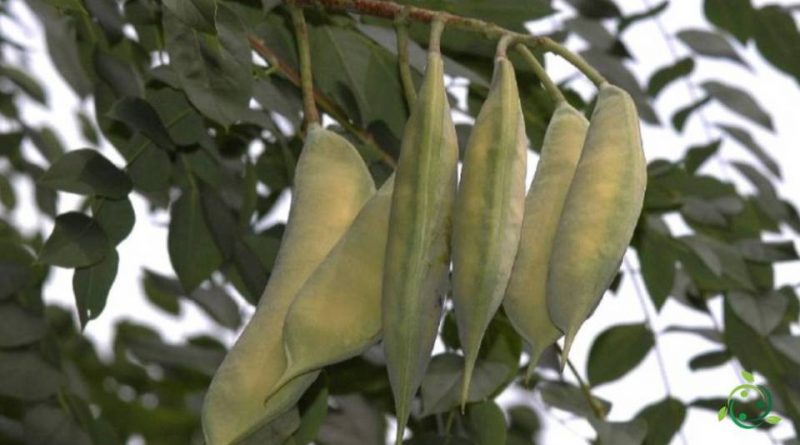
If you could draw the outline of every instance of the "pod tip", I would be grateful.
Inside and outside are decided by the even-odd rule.
[[[561,356],[560,363],[560,371],[563,373],[568,361],[568,355],[575,337],[575,332],[568,332],[565,336],[565,340],[564,345]]]

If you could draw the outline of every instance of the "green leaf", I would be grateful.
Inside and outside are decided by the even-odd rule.
[[[47,97],[45,92],[38,81],[25,72],[12,66],[4,65],[0,65],[0,76],[6,78],[32,99],[41,104],[47,106]]]
[[[39,404],[26,411],[24,416],[25,438],[27,444],[38,445],[92,445],[91,439],[77,424],[73,419],[68,416],[62,408],[43,404]]]
[[[100,225],[112,244],[117,245],[123,241],[131,232],[135,223],[135,213],[130,200],[128,197],[119,200],[105,199],[104,198],[93,200],[92,205],[92,211],[95,221]]]
[[[144,274],[142,283],[147,299],[157,307],[172,315],[178,315],[180,311],[178,296],[184,293],[183,289],[179,281],[167,277],[147,269],[144,269]]]
[[[716,26],[729,32],[744,45],[753,33],[754,10],[750,0],[704,0],[704,12],[707,19]]]
[[[729,136],[735,140],[754,155],[767,169],[780,179],[781,173],[779,164],[755,141],[749,132],[740,127],[722,124],[716,124],[716,126]]]
[[[642,277],[649,294],[658,310],[662,308],[673,286],[675,275],[675,263],[677,258],[669,238],[653,230],[645,230],[641,239],[641,244],[637,249]]]
[[[788,303],[787,299],[781,294],[777,293],[768,295],[763,297],[756,297],[744,292],[730,292],[727,296],[728,301],[736,315],[758,333],[763,336],[768,336],[778,325],[781,321],[787,309]]]
[[[56,217],[54,229],[45,242],[39,254],[39,260],[50,265],[68,268],[84,267],[94,264],[102,260],[112,249],[107,237],[97,222],[89,216],[76,212],[67,212]]]
[[[642,445],[648,430],[648,425],[643,419],[637,419],[627,422],[610,422],[601,420],[594,417],[589,419],[590,423],[597,433],[597,439],[602,444],[627,445]]]
[[[216,10],[215,0],[164,0],[164,5],[185,24],[202,32],[211,33],[215,33],[215,8]]]
[[[767,5],[757,10],[754,16],[755,21],[753,34],[757,48],[766,60],[778,69],[800,81],[800,58],[797,57],[796,50],[800,45],[800,32],[793,16],[781,6],[775,5]]]
[[[98,195],[116,199],[125,198],[132,188],[132,183],[128,175],[113,164],[97,151],[92,149],[80,149],[67,152],[55,161],[45,173],[39,178],[38,183],[52,189],[84,195]]]
[[[188,344],[183,345],[169,344],[156,337],[149,335],[142,335],[128,330],[120,333],[123,343],[135,357],[145,363],[157,364],[170,369],[184,369],[194,371],[209,377],[213,375],[224,356],[224,352],[219,349]]]
[[[495,402],[491,401],[480,402],[469,406],[466,412],[466,419],[467,427],[471,438],[475,445],[490,445],[506,443],[507,429],[505,418],[503,412]]]
[[[12,241],[4,240],[0,240],[0,300],[3,300],[27,286],[31,280],[32,274],[31,266],[34,260],[30,252],[21,245]]]
[[[695,63],[692,58],[687,57],[678,61],[671,65],[659,69],[651,75],[646,89],[648,94],[653,98],[657,97],[662,90],[671,83],[679,78],[688,76],[694,71]]]
[[[548,382],[537,385],[543,400],[547,405],[569,412],[581,417],[588,418],[595,416],[594,410],[586,399],[585,395],[581,389],[565,382]],[[611,403],[605,400],[595,397],[595,399],[603,409],[603,412],[608,413],[611,408]]]
[[[645,357],[654,345],[654,338],[652,332],[643,324],[638,323],[613,326],[597,336],[590,350],[587,369],[587,376],[592,386],[612,381],[621,377],[638,365]]]
[[[170,212],[171,217],[169,226],[168,247],[171,262],[184,288],[189,292],[193,291],[199,284],[209,277],[211,273],[219,267],[222,261],[222,255],[215,244],[202,213],[199,194],[195,188],[184,192],[181,196],[172,206]]]
[[[103,260],[91,266],[76,268],[73,277],[72,285],[75,296],[78,313],[82,329],[89,321],[98,317],[104,309],[111,287],[117,275],[119,259],[116,250],[112,249]]]
[[[713,351],[695,356],[690,360],[689,365],[690,369],[694,371],[701,369],[714,368],[722,365],[728,362],[731,358],[730,352],[726,350],[722,350],[718,351]]]
[[[774,129],[770,115],[759,104],[750,94],[743,90],[717,81],[706,81],[701,85],[709,94],[726,107],[732,111],[770,130]]]
[[[742,370],[741,373],[741,375],[747,382],[752,383],[754,382],[754,378],[752,374],[744,370]]]
[[[774,335],[769,338],[770,342],[775,349],[795,364],[800,365],[800,337],[789,335]]]
[[[620,17],[622,14],[618,6],[611,0],[567,0],[581,15],[595,19]]]
[[[44,321],[44,318],[39,315],[34,314],[13,302],[0,302],[0,332],[0,348],[12,348],[26,345],[39,340],[45,335],[47,328]]]
[[[640,21],[652,18],[657,16],[667,9],[670,1],[665,0],[641,12],[623,16],[618,23],[617,30],[617,35],[621,34],[630,26]]]
[[[0,395],[24,401],[33,401],[42,400],[54,395],[65,381],[60,372],[47,362],[42,359],[40,355],[32,351],[1,351],[0,356]]]
[[[688,29],[677,33],[678,38],[693,51],[698,54],[709,57],[729,60],[739,64],[749,69],[749,65],[740,57],[732,45],[722,36],[715,32],[696,29]]]
[[[688,173],[695,174],[702,166],[706,161],[717,153],[722,142],[720,138],[705,145],[692,146],[688,149],[684,159],[684,165]]]
[[[232,330],[238,329],[241,324],[241,317],[238,306],[231,296],[221,287],[213,286],[209,288],[199,288],[189,294],[187,298],[195,303],[205,312],[219,324]]]
[[[693,113],[706,105],[711,101],[711,97],[707,96],[707,97],[697,100],[676,111],[671,120],[673,128],[679,132],[682,132],[688,119]]]
[[[736,242],[736,246],[744,258],[750,261],[769,264],[772,263],[797,260],[799,258],[793,241],[775,242],[765,242],[758,239],[747,239]]]
[[[668,445],[680,429],[686,417],[686,406],[679,400],[669,397],[645,407],[634,417],[645,420],[647,424],[647,435],[644,443],[648,445]]]
[[[82,99],[92,93],[92,83],[81,63],[81,54],[77,39],[76,21],[71,16],[58,14],[53,11],[49,11],[41,15],[46,38],[47,48],[51,60],[60,74],[78,96]]]
[[[43,126],[37,129],[26,128],[26,133],[35,147],[43,157],[52,163],[65,154],[65,150],[56,132],[51,128],[47,126]]]
[[[617,41],[616,37],[609,32],[599,21],[578,16],[576,16],[564,21],[564,25],[569,31],[578,35],[585,41],[591,44],[592,47],[604,50],[609,50]]]
[[[108,116],[123,123],[142,134],[160,148],[170,151],[174,151],[176,147],[165,127],[155,110],[148,102],[142,99],[134,97],[126,97],[116,102],[109,111]]]
[[[778,416],[776,416],[772,415],[774,416],[769,416],[764,420],[768,423],[774,425],[778,424],[782,419]]]
[[[757,188],[757,195],[755,203],[759,209],[777,221],[787,218],[787,214],[786,207],[777,195],[777,192],[771,181],[757,169],[749,164],[735,161],[731,164],[746,178]]]
[[[321,428],[317,438],[318,442],[328,445],[373,444],[384,443],[386,435],[386,420],[383,412],[372,406],[369,401],[359,394],[351,394],[334,398],[337,408],[330,411]]]
[[[115,42],[119,40],[123,37],[123,28],[125,24],[125,20],[122,16],[116,3],[105,0],[83,0],[89,13],[97,22],[111,41]]]
[[[722,421],[725,417],[727,414],[727,405],[726,405],[719,409],[717,416],[718,417],[718,421]]]
[[[203,114],[224,126],[228,126],[244,117],[247,111],[252,92],[251,55],[249,46],[245,38],[243,25],[233,12],[221,4],[217,6],[216,18],[217,36],[201,34],[180,22],[172,13],[165,11],[163,15],[163,28],[165,33],[166,48],[170,58],[170,66],[177,76],[180,85],[190,100]]]

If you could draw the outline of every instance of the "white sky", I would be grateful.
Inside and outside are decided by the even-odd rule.
[[[750,71],[729,62],[699,58],[690,83],[681,81],[671,84],[654,103],[664,128],[643,125],[643,137],[647,158],[678,159],[688,146],[709,142],[710,138],[697,113],[689,120],[683,136],[677,136],[668,124],[673,112],[693,101],[688,89],[707,79],[719,79],[748,90],[771,114],[776,130],[774,134],[751,124],[712,102],[699,112],[710,122],[732,123],[747,128],[762,146],[781,163],[785,177],[777,188],[796,205],[800,204],[800,178],[792,169],[800,160],[796,145],[800,138],[796,107],[800,100],[800,89],[795,81],[766,64],[751,42],[746,47],[733,43],[754,70]],[[119,319],[131,319],[159,329],[168,341],[179,342],[188,335],[212,332],[231,344],[237,335],[218,327],[192,304],[182,303],[180,320],[165,314],[146,302],[139,280],[142,267],[174,275],[167,254],[166,212],[149,213],[144,199],[132,196],[138,222],[129,238],[119,246],[120,268],[102,317],[89,323],[85,333],[104,351],[109,351],[114,325]],[[48,87],[49,110],[28,102],[22,111],[28,123],[47,123],[57,128],[67,149],[77,149],[89,144],[81,138],[72,112],[80,108],[92,114],[92,103],[80,104],[50,64],[38,23],[19,0],[11,2],[11,8],[23,22],[22,29],[3,19],[0,26],[21,32],[17,39],[29,47],[28,66]],[[687,403],[695,398],[724,397],[738,382],[738,364],[694,372],[687,365],[693,356],[719,348],[714,344],[687,334],[659,334],[657,344],[665,361],[671,394]],[[619,381],[595,388],[594,393],[614,403],[609,420],[628,420],[643,407],[667,395],[655,355],[652,351],[639,367]],[[644,321],[643,307],[635,292],[634,282],[627,275],[617,296],[607,295],[593,316],[585,324],[575,342],[571,357],[580,372],[585,373],[588,350],[595,335],[614,324]],[[672,444],[726,443],[775,444],[766,434],[738,428],[730,422],[717,422],[715,412],[691,408],[682,430],[684,441],[677,435]],[[653,19],[635,24],[625,32],[625,42],[638,63],[631,66],[643,84],[654,70],[676,61]],[[539,443],[583,444],[595,434],[586,422],[554,409],[545,415],[541,400],[531,400],[527,393],[508,393],[501,396],[501,403],[527,403],[537,407],[545,426]],[[702,13],[702,1],[674,0],[659,20],[670,36],[685,28],[709,28]],[[648,298],[645,303],[657,333],[672,324],[710,326],[709,319],[670,301],[657,316]],[[742,191],[753,188],[730,168],[724,168],[725,160],[742,159],[755,161],[745,150],[727,139],[722,146],[720,160],[711,160],[705,171],[735,182]],[[52,222],[40,219],[30,199],[32,188],[30,183],[19,179],[20,204],[11,217],[30,230],[51,229]],[[70,306],[74,304],[71,285],[72,271],[55,268],[45,291],[46,301]],[[786,264],[777,266],[777,285],[800,283],[800,264]],[[548,70],[557,81],[573,73],[572,67],[548,54]],[[551,19],[531,24],[534,31],[549,32],[572,13],[568,12]],[[616,0],[624,12],[638,12],[650,6],[648,0]],[[62,194],[58,211],[73,210],[79,201],[74,195]],[[783,422],[772,433],[779,441],[793,435],[789,422]],[[121,156],[107,144],[102,147],[103,153],[118,165],[124,165]],[[290,197],[284,195],[274,220],[285,220]],[[583,48],[586,44],[573,35],[566,44],[575,51]],[[721,322],[721,303],[718,298],[711,303],[716,319]],[[677,39],[673,43],[681,58],[691,54]],[[753,0],[754,5],[776,3],[791,4],[792,0],[770,1]],[[529,162],[529,182],[537,160],[532,155]],[[588,95],[592,86],[583,81],[580,90]],[[242,302],[243,312],[252,313],[250,306]],[[717,130],[710,128],[710,137],[718,137]],[[635,268],[636,255],[628,255]],[[637,275],[635,284],[644,287]],[[563,6],[563,0],[556,0],[556,6]],[[674,230],[686,230],[675,224]],[[34,150],[25,151],[35,157]]]

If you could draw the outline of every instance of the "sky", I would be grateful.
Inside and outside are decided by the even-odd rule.
[[[642,124],[644,146],[647,159],[678,159],[690,145],[707,143],[719,136],[713,123],[731,123],[746,127],[783,168],[785,178],[776,185],[782,195],[800,207],[800,178],[792,169],[800,160],[796,145],[800,138],[796,107],[800,100],[800,89],[794,80],[772,68],[762,58],[751,42],[745,47],[734,41],[734,45],[753,69],[749,71],[730,62],[699,58],[690,80],[672,83],[653,104],[666,127],[660,128]],[[178,320],[147,303],[140,283],[142,266],[170,275],[174,275],[166,251],[168,214],[162,210],[150,214],[144,200],[134,196],[133,202],[138,222],[130,236],[119,247],[120,269],[102,316],[88,324],[85,333],[104,351],[109,352],[114,326],[119,320],[129,319],[157,328],[167,341],[180,342],[189,335],[212,332],[230,345],[238,334],[215,325],[194,305],[183,302]],[[657,354],[652,351],[640,365],[622,379],[593,389],[595,394],[614,403],[608,420],[622,421],[632,418],[642,407],[659,400],[668,394],[687,402],[697,398],[724,397],[740,380],[738,363],[692,373],[688,366],[690,358],[717,348],[714,344],[687,334],[663,333],[657,335]],[[81,137],[73,112],[79,108],[92,115],[92,102],[79,103],[50,63],[39,25],[20,0],[13,0],[10,7],[24,24],[20,27],[1,19],[0,26],[17,30],[29,49],[28,66],[48,87],[49,110],[30,102],[22,109],[27,122],[47,123],[57,128],[66,147],[77,150],[90,144]],[[588,352],[593,338],[611,325],[649,320],[656,334],[672,324],[711,326],[709,318],[669,301],[657,315],[637,274],[627,274],[617,295],[607,294],[593,316],[582,327],[570,356],[578,370],[585,375]],[[630,66],[642,84],[658,68],[690,55],[688,48],[672,37],[678,30],[690,28],[710,29],[703,16],[701,0],[674,0],[658,20],[641,21],[626,31],[625,42],[637,62]],[[677,136],[668,125],[672,113],[700,96],[698,85],[708,79],[719,79],[748,90],[771,114],[776,132],[769,132],[738,117],[713,102],[689,119],[683,135]],[[691,408],[680,434],[671,444],[724,443],[769,444],[791,436],[792,430],[787,421],[773,430],[772,437],[735,427],[731,422],[718,422],[714,412]],[[536,407],[545,425],[539,443],[583,444],[595,434],[587,422],[555,409],[545,410],[540,398],[510,391],[499,398],[502,405],[522,403]],[[704,171],[735,183],[740,190],[751,191],[752,187],[726,164],[735,159],[755,160],[733,141],[725,140],[718,157],[709,162]],[[46,301],[72,307],[71,270],[56,268],[45,288]],[[53,223],[39,218],[30,199],[21,199],[19,208],[10,215],[24,227],[50,232]],[[573,14],[560,0],[553,3],[564,11],[553,18],[529,24],[532,32],[547,33],[559,28],[562,21]],[[800,263],[778,264],[776,283],[797,285],[800,280]],[[575,74],[573,68],[555,56],[547,55],[547,70],[557,82]],[[626,14],[642,11],[657,2],[648,0],[616,0]],[[270,216],[271,222],[285,221],[291,196],[283,195],[276,213]],[[80,201],[73,195],[61,194],[59,212],[74,209]],[[107,144],[101,145],[102,153],[118,165],[125,165],[121,156]],[[20,196],[32,196],[32,184],[23,180],[16,181]],[[668,220],[675,235],[689,232],[676,217]],[[721,325],[721,302],[718,297],[710,303],[715,320]],[[566,43],[571,50],[581,50],[587,44],[573,35]],[[587,97],[594,87],[586,80],[572,84]],[[636,255],[626,255],[625,267],[637,270]],[[538,159],[531,154],[528,166],[529,184]],[[790,0],[768,2],[753,0],[755,6],[771,3],[791,4]],[[253,309],[239,299],[243,312],[249,316]],[[666,376],[660,372],[659,355],[666,369]],[[783,239],[798,239],[784,230]],[[36,161],[35,149],[25,151]]]

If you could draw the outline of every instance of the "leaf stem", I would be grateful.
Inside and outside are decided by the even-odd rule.
[[[402,13],[395,20],[395,24],[397,44],[398,60],[399,73],[407,105],[410,110],[414,105],[416,101],[416,89],[413,80],[409,62],[409,56],[408,47],[409,39],[407,26],[408,8],[404,8]]]
[[[518,44],[514,47],[523,57],[536,76],[537,76],[550,97],[557,104],[565,101],[565,98],[563,94],[547,73],[545,69],[530,50],[526,46]]]
[[[547,37],[530,35],[511,31],[496,24],[478,19],[465,17],[449,13],[418,7],[401,5],[392,1],[370,0],[291,0],[292,4],[298,7],[316,7],[320,6],[327,9],[352,12],[360,14],[393,19],[403,14],[405,9],[408,20],[431,24],[437,17],[451,27],[480,33],[488,38],[500,38],[506,35],[513,35],[518,42],[532,48],[539,47],[559,55],[573,65],[598,86],[606,83],[606,79],[580,56],[572,52],[565,47]]]
[[[314,98],[309,39],[307,26],[302,9],[296,7],[292,4],[288,4],[288,8],[292,18],[297,42],[300,67],[301,85],[306,125],[307,126],[320,123],[320,118]]]
[[[604,408],[593,395],[589,386],[580,375],[571,360],[566,359],[567,366],[579,384],[581,390],[590,407],[594,413],[599,419],[604,420],[606,419],[606,413]],[[563,355],[563,352],[557,343],[554,345],[557,351],[558,355]]]

